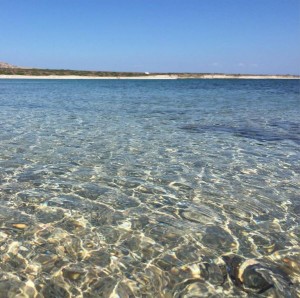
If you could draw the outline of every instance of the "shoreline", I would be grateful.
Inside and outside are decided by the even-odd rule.
[[[104,77],[96,76],[87,76],[65,75],[57,75],[41,76],[19,75],[0,75],[0,79],[43,79],[41,80],[50,79],[64,79],[95,80],[112,79],[119,80],[117,79],[126,80],[128,79],[133,80],[150,80],[161,79],[165,80],[188,79],[300,79],[300,76],[274,75],[230,75],[206,74],[204,75],[190,75],[192,76],[186,75],[181,76],[179,75],[157,75],[135,76],[102,76]]]
[[[125,79],[172,79],[170,80],[178,79],[178,76],[170,75],[140,76],[102,76],[104,77],[96,76],[85,76],[65,75],[59,75],[39,76],[19,75],[0,75],[0,79],[69,79],[90,80],[97,80],[114,79],[112,80]]]

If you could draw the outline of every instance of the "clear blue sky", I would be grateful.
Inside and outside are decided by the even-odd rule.
[[[57,68],[124,71],[174,72],[207,72],[300,74],[300,0],[0,0],[0,60],[18,65],[46,68]]]

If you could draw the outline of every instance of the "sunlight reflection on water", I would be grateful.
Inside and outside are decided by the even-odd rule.
[[[254,295],[296,297],[300,290],[299,212],[300,160],[299,81],[263,80],[255,81],[237,80],[119,81],[69,81],[1,80],[0,85],[0,194],[1,198],[0,217],[0,292],[12,297],[19,295],[34,297],[70,297],[210,297]]]

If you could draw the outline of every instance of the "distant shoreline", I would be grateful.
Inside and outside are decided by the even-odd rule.
[[[47,69],[41,68],[21,67],[15,66],[4,62],[0,62],[0,79],[91,79],[141,79],[145,80],[166,79],[170,80],[179,79],[300,79],[300,74],[266,74],[268,73],[261,74],[233,73],[225,73],[195,72],[140,72],[128,71],[86,70],[58,69]]]
[[[150,75],[128,76],[101,76],[67,75],[36,75],[38,76],[32,75],[4,75],[0,75],[0,79],[41,79],[45,80],[46,79],[76,79],[85,80],[90,79],[88,80],[119,79],[123,79],[121,80],[128,79],[150,80],[161,79],[167,80],[182,79],[300,79],[300,76],[278,75],[233,75],[227,74],[229,75],[223,74],[196,74],[186,75],[188,74],[181,75],[176,74],[164,75],[166,74],[158,75]]]

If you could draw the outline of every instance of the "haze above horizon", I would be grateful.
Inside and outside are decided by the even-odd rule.
[[[208,1],[190,0],[117,0],[103,1],[91,0],[87,1],[79,0],[46,0],[42,1],[34,0],[0,0],[0,60],[16,65],[43,68],[145,72],[201,72],[265,74],[300,74],[300,0],[251,0],[212,0]]]

